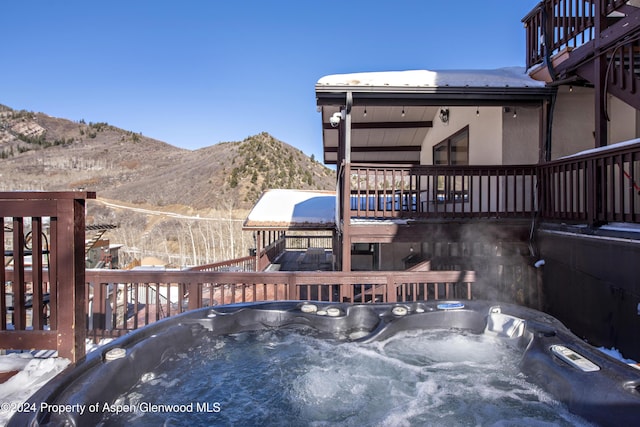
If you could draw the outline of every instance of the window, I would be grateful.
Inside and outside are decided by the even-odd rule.
[[[449,165],[456,166],[469,164],[469,128],[467,126],[433,147],[433,165]],[[456,173],[452,173],[445,175],[436,176],[436,189],[435,200],[439,202],[452,201],[468,201],[469,177]]]
[[[469,130],[468,126],[448,138],[434,146],[433,151],[433,165],[469,165]]]

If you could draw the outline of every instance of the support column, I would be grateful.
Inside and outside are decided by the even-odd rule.
[[[342,271],[346,272],[351,271],[351,247],[350,224],[350,164],[345,164],[344,169],[343,190],[341,203],[343,207],[342,226]]]
[[[608,144],[607,137],[608,123],[606,111],[607,107],[606,81],[607,67],[607,60],[606,55],[598,55],[594,61],[594,70],[595,122],[595,147],[602,147]],[[600,50],[600,40],[602,32],[607,28],[607,18],[604,14],[605,12],[603,2],[595,2],[595,29],[594,48],[597,55]]]
[[[350,187],[351,139],[352,126],[351,109],[353,102],[353,97],[352,92],[346,92],[346,105],[344,110],[343,125],[341,128],[343,132],[344,148],[345,146],[344,155],[343,170],[342,197],[340,201],[342,208],[341,228],[342,232],[342,271],[351,271],[351,247],[350,224],[350,203],[351,191]]]

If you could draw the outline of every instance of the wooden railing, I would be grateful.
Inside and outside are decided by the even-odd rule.
[[[0,216],[4,226],[0,229],[0,240],[3,244],[3,261],[0,265],[0,340],[2,348],[44,348],[57,350],[59,355],[75,361],[84,356],[85,350],[84,334],[76,331],[86,329],[86,317],[84,308],[85,290],[85,199],[96,197],[94,192],[7,192],[0,194]],[[8,251],[5,245],[7,241],[11,242]]]
[[[543,0],[522,20],[526,29],[526,49],[527,55],[526,62],[527,68],[544,62],[546,55],[552,56],[563,50],[571,50],[588,43],[596,38],[595,29],[597,14],[602,11],[602,15],[606,16],[626,5],[627,0]]]
[[[223,304],[283,300],[306,300],[340,302],[405,302],[434,299],[471,299],[475,275],[474,271],[358,272],[218,272],[189,270],[175,271],[157,271],[93,269],[86,271],[86,300],[78,301],[86,318],[86,336],[84,329],[80,334],[83,345],[86,337],[96,340],[116,337],[154,322],[192,309]],[[18,339],[3,340],[0,347],[4,349],[16,348],[61,349],[50,336],[56,333],[49,330],[49,325],[59,314],[60,307],[44,303],[41,310],[29,308],[22,311],[30,314]],[[34,279],[33,271],[26,269],[23,281],[30,288]],[[50,289],[48,270],[44,270],[40,278],[44,288]],[[10,338],[12,323],[8,322],[1,336]],[[42,313],[40,329],[36,329],[36,318]],[[5,310],[3,318],[11,317],[11,313]]]
[[[220,262],[211,264],[196,266],[189,268],[189,270],[198,271],[218,271],[222,272],[237,271],[256,271],[256,256],[248,256],[244,257]]]
[[[424,166],[404,167],[354,164],[345,169],[350,177],[350,217],[355,218],[486,218],[529,217],[536,208],[536,165],[490,166]]]
[[[596,7],[593,2],[585,0],[546,0],[539,3],[523,20],[526,30],[527,68],[543,62],[546,55],[553,55],[564,49],[572,49],[586,43],[594,38],[594,31]]]
[[[221,304],[276,300],[317,300],[339,302],[397,302],[436,299],[471,299],[471,283],[475,281],[475,272],[465,271],[378,272],[281,272],[263,273],[178,271],[154,272],[114,270],[87,270],[87,276],[89,301],[87,307],[89,329],[87,334],[94,339],[117,336],[158,320],[190,309]]]
[[[350,168],[351,183],[350,218],[404,218],[408,219],[429,218],[446,219],[469,218],[528,218],[539,208],[540,217],[546,220],[580,221],[590,224],[613,222],[640,223],[640,141],[631,141],[538,165],[510,166],[432,166],[407,167],[354,165]]]
[[[333,237],[329,235],[285,235],[286,246],[285,244],[287,250],[305,250],[309,248],[321,248],[330,250],[333,249]]]
[[[610,222],[619,222],[640,223],[640,142],[636,142],[593,150],[589,153],[564,158],[539,166],[540,181],[542,198],[541,205],[541,216],[546,219],[578,221],[594,224]]]

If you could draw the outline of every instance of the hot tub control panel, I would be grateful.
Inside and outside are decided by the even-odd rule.
[[[576,352],[562,345],[552,345],[551,348],[552,353],[553,353],[561,359],[573,366],[585,372],[590,372],[599,371],[600,367]]]

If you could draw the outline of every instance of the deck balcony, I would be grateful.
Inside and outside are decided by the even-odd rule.
[[[345,170],[345,174],[349,176],[349,205],[351,219],[432,219],[530,217],[536,208],[536,165],[510,166],[413,166],[407,167],[351,164]]]
[[[594,85],[599,92],[607,91],[635,108],[640,110],[640,99],[637,94],[640,77],[640,8],[637,2],[622,0],[601,0],[597,1],[577,0],[543,0],[522,20],[526,30],[526,66],[535,78],[558,84],[581,84]]]
[[[436,166],[350,165],[344,169],[344,175],[350,177],[346,181],[350,216],[352,220],[398,219],[409,220],[483,219],[530,218],[537,213],[542,220],[582,222],[592,224],[611,222],[639,223],[640,216],[640,141],[629,141],[538,165],[474,166]]]

